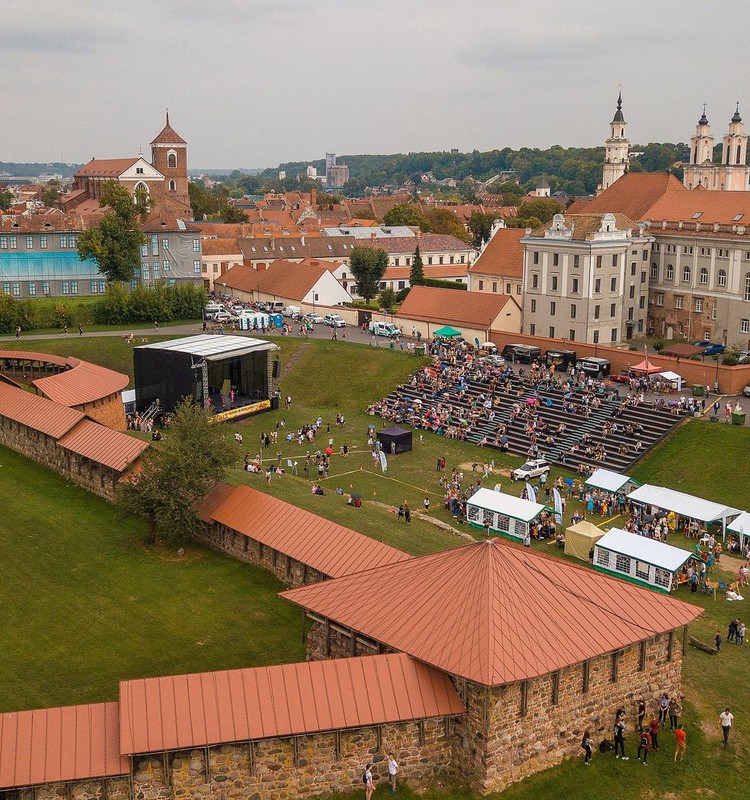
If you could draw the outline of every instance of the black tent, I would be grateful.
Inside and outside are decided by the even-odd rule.
[[[394,453],[397,454],[412,451],[412,431],[393,425],[377,432],[377,439],[381,444],[386,455]],[[392,448],[395,443],[395,450]]]

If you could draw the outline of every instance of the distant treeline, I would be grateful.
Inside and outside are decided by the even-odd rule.
[[[56,174],[65,177],[72,177],[77,170],[79,169],[80,165],[72,165],[60,162],[50,163],[38,163],[0,162],[0,173],[7,173],[12,177],[26,176],[31,177]],[[3,183],[3,178],[0,174],[0,183]]]

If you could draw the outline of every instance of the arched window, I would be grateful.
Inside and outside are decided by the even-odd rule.
[[[750,273],[746,273],[745,277],[743,297],[743,301],[750,301]]]
[[[176,184],[175,180],[170,180],[169,183],[169,190],[172,191],[176,191]]]
[[[650,275],[651,279],[656,279],[658,280],[659,275],[659,271],[658,264],[654,261],[651,265]]]
[[[134,187],[134,203],[137,205],[147,207],[149,203],[149,190],[147,184],[142,181],[138,181]]]
[[[170,151],[168,155],[168,168],[177,168],[177,155],[174,151]]]
[[[666,266],[666,280],[671,281],[675,280],[674,279],[674,266],[670,264]]]
[[[683,282],[690,283],[692,275],[691,268],[687,265],[683,267],[682,278]]]
[[[736,164],[741,164],[741,145],[737,145],[736,156]]]
[[[708,269],[704,267],[700,269],[699,277],[699,281],[701,285],[707,285],[708,283],[709,274]]]
[[[727,276],[726,271],[722,269],[718,271],[717,278],[717,285],[720,287],[726,287]]]

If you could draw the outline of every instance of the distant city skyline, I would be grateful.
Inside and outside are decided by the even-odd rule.
[[[48,0],[6,0],[0,39],[0,91],[4,106],[0,137],[0,161],[85,162],[92,158],[135,156],[162,127],[166,106],[175,129],[188,141],[190,168],[262,168],[288,161],[323,159],[326,152],[349,154],[535,147],[599,145],[606,138],[621,83],[631,142],[688,141],[706,101],[708,118],[719,141],[738,102],[750,120],[750,97],[742,94],[750,59],[745,47],[743,26],[725,22],[744,19],[745,5],[735,0],[722,4],[720,17],[709,17],[705,4],[694,0],[620,3],[571,0],[564,5],[541,3],[535,9],[507,8],[491,0],[468,0],[458,6],[441,0],[414,0],[407,4],[383,0],[376,7],[362,1],[222,0],[212,5],[192,0],[156,3],[139,0],[62,4]]]

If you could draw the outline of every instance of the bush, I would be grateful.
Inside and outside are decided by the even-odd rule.
[[[726,351],[723,355],[721,364],[728,366],[736,366],[739,362],[739,353],[736,351]]]
[[[142,322],[151,323],[155,321],[164,322],[187,319],[200,319],[206,300],[204,288],[191,284],[166,284],[159,282],[154,287],[137,286],[129,293],[123,284],[115,283],[109,285],[105,296],[94,305],[94,314],[97,324],[120,324],[132,322]]]
[[[42,297],[18,301],[4,294],[0,299],[0,333],[13,333],[18,325],[25,331],[56,328],[60,328],[64,325],[90,324],[95,321],[93,298],[50,298]]]
[[[426,278],[423,285],[438,288],[445,288],[466,291],[468,288],[466,284],[460,282],[435,279],[428,279]]]

